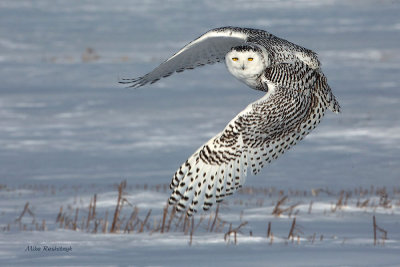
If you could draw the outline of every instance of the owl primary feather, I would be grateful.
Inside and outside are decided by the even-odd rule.
[[[239,80],[254,89],[266,92],[262,98],[250,104],[226,125],[223,130],[203,145],[181,165],[173,176],[170,186],[172,193],[168,202],[179,211],[186,211],[189,216],[201,209],[208,210],[214,203],[219,202],[239,189],[244,184],[249,168],[255,175],[267,164],[276,159],[302,139],[318,125],[327,109],[336,113],[340,112],[340,107],[328,84],[325,76],[322,72],[319,60],[314,52],[262,30],[234,27],[224,27],[211,30],[191,42],[148,74],[134,79],[122,79],[120,82],[136,88],[169,76],[174,73],[213,63],[224,61],[229,72]]]

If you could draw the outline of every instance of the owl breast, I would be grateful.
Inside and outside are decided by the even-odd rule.
[[[258,76],[259,75],[255,75],[251,77],[244,77],[241,79],[240,80],[244,83],[250,87],[254,89],[259,89],[260,86],[262,86],[261,82]]]
[[[239,69],[234,67],[231,67],[227,64],[228,71],[237,79],[253,89],[267,92],[268,90],[268,86],[265,79],[264,70],[264,65],[261,72],[260,74],[258,69],[255,73],[252,71]]]

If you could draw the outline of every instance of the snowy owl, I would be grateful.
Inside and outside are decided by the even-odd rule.
[[[277,158],[313,130],[320,121],[328,108],[335,113],[340,112],[340,107],[328,84],[325,76],[320,69],[320,63],[315,52],[261,30],[235,27],[224,27],[211,30],[188,44],[170,58],[146,75],[135,79],[121,79],[121,83],[128,84],[132,87],[139,87],[149,83],[153,83],[176,72],[181,72],[186,69],[193,69],[202,65],[225,61],[228,71],[251,88],[267,92],[263,97],[249,105],[227,124],[224,130],[203,145],[181,165],[173,176],[170,186],[172,193],[169,199],[169,204],[174,205],[178,211],[186,211],[189,216],[201,209],[208,210],[214,203],[222,201],[226,197],[242,187],[246,179],[248,167],[256,175],[265,164]]]

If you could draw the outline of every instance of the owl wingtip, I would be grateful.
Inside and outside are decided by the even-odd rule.
[[[124,85],[130,85],[125,87],[126,88],[132,88],[136,89],[140,87],[145,85],[146,83],[145,81],[144,83],[142,77],[138,77],[140,78],[133,78],[135,79],[127,78],[120,78],[118,79],[118,83]]]

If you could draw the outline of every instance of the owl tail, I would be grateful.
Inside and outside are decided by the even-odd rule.
[[[327,78],[325,76],[322,72],[320,72],[319,79],[317,79],[316,84],[316,88],[318,92],[319,90],[321,99],[330,110],[335,113],[339,113],[341,112],[341,108],[338,101],[337,101],[335,96],[334,96],[330,87],[327,82]]]

